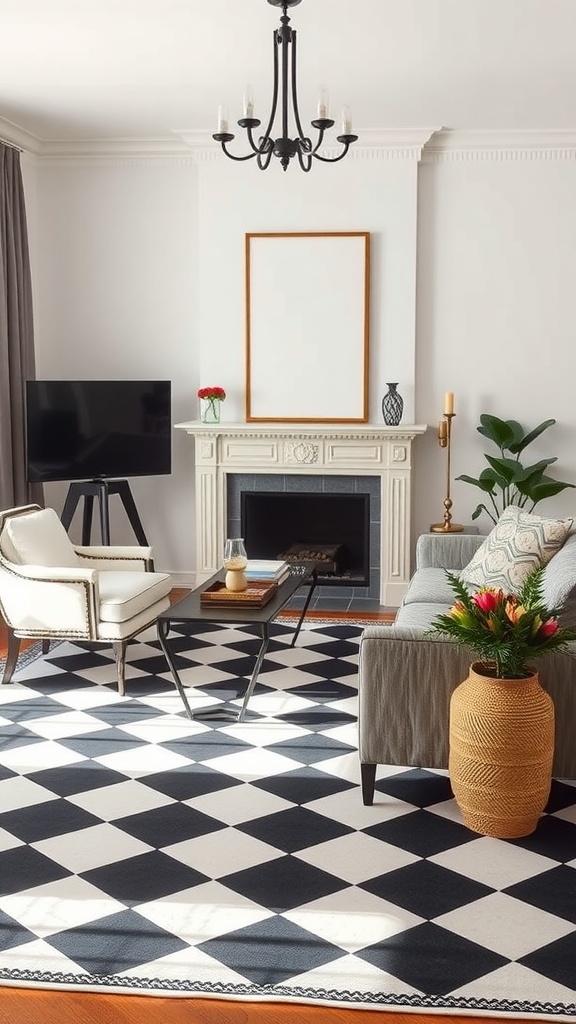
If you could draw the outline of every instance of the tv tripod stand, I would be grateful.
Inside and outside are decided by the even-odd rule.
[[[89,481],[71,482],[61,516],[62,523],[68,531],[80,498],[84,498],[82,526],[82,546],[90,545],[94,498],[98,498],[102,544],[110,546],[109,496],[114,493],[119,495],[133,530],[140,544],[149,546],[127,479],[111,480],[100,478]]]

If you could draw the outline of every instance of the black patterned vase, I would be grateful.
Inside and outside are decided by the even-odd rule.
[[[388,390],[382,400],[382,412],[385,425],[396,426],[400,424],[402,416],[404,403],[402,397],[397,391],[397,383],[387,383]]]

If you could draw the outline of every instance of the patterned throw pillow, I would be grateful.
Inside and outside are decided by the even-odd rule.
[[[513,592],[517,590],[529,573],[539,565],[546,564],[563,545],[573,524],[573,519],[548,519],[523,511],[516,506],[509,506],[504,510],[497,523],[466,567],[459,574],[463,581],[476,587],[491,586]]]

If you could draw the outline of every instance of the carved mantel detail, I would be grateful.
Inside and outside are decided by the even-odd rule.
[[[200,583],[220,567],[226,532],[226,479],[228,474],[278,474],[376,476],[380,479],[381,513],[381,558],[380,603],[386,606],[398,607],[407,589],[411,568],[411,503],[412,441],[427,429],[422,425],[388,426],[316,424],[298,426],[278,424],[206,424],[193,421],[175,424],[175,428],[184,431],[195,439],[195,460],[196,582]]]
[[[317,463],[319,456],[319,445],[308,442],[291,442],[285,442],[284,449],[284,458],[287,463],[294,463],[308,464]]]

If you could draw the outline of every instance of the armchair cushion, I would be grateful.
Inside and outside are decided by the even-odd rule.
[[[171,578],[169,574],[156,572],[106,571],[98,574],[99,606],[99,617],[101,621],[117,623],[128,621],[160,600],[168,596],[171,586]]]
[[[2,536],[2,547],[5,557],[17,564],[66,567],[79,567],[80,561],[62,523],[53,509],[47,508],[7,519]]]
[[[563,545],[573,524],[573,519],[548,519],[522,511],[518,506],[507,506],[495,526],[470,561],[459,573],[463,581],[477,587],[488,586],[513,591],[519,587],[530,572],[538,566],[547,564]]]

